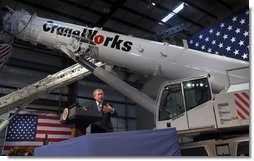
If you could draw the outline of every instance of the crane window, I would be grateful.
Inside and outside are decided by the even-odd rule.
[[[240,141],[242,142],[238,142],[237,145],[237,156],[249,156],[249,141]]]
[[[162,94],[160,103],[159,116],[159,121],[170,119],[171,119],[185,112],[184,108],[183,97],[181,88],[181,84],[172,84],[170,85],[165,87]]]
[[[181,149],[181,155],[184,156],[207,156],[209,155],[205,147],[206,146],[201,146],[199,147],[193,147]]]
[[[219,144],[221,145],[216,145],[216,155],[219,156],[230,156],[230,152],[229,145],[227,144]]]
[[[204,78],[200,79],[183,82],[184,93],[185,97],[186,107],[187,111],[208,101],[211,100],[211,94],[209,84],[207,78]]]

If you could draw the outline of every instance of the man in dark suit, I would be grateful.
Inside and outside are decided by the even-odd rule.
[[[96,112],[103,117],[102,120],[91,124],[91,133],[100,133],[109,132],[113,132],[113,129],[111,120],[111,116],[117,116],[117,111],[108,103],[104,102],[104,93],[102,89],[95,89],[93,93],[93,98],[96,100],[88,105],[86,105],[82,108],[86,108],[86,110],[92,111]]]

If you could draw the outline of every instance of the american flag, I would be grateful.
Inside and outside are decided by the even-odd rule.
[[[51,143],[62,141],[70,138],[71,136],[71,130],[65,124],[61,124],[59,119],[61,118],[58,115],[54,114],[37,115],[31,114],[17,114],[11,121],[8,127],[5,140],[4,149],[5,152],[18,146],[33,146],[35,147],[42,146],[46,133],[48,136],[48,142]]]
[[[191,36],[188,41],[189,48],[205,52],[224,56],[229,57],[246,61],[249,61],[249,9],[243,9],[237,13],[232,16],[228,17],[212,26],[207,28],[196,34]]]
[[[0,67],[5,63],[6,63],[11,54],[12,46],[8,44],[0,44]]]

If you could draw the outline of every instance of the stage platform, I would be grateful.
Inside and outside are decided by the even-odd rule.
[[[104,133],[96,134],[90,134],[74,138],[60,142],[36,148],[34,154],[36,156],[99,156],[180,156],[180,149],[178,139],[175,128],[168,128],[170,129],[148,130],[142,130],[123,132]]]

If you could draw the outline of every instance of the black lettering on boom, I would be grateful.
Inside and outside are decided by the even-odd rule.
[[[43,31],[46,32],[54,33],[57,35],[59,35],[67,37],[71,37],[71,35],[82,36],[80,37],[88,38],[93,41],[96,37],[100,36],[101,39],[98,39],[101,41],[94,41],[95,44],[99,44],[103,43],[104,46],[127,52],[131,50],[133,43],[130,41],[125,41],[121,39],[120,40],[120,35],[116,35],[112,37],[106,37],[102,35],[95,35],[99,32],[97,30],[93,30],[85,28],[84,28],[82,32],[79,30],[74,30],[74,29],[63,26],[56,24],[55,25],[53,21],[46,21],[43,25]]]

